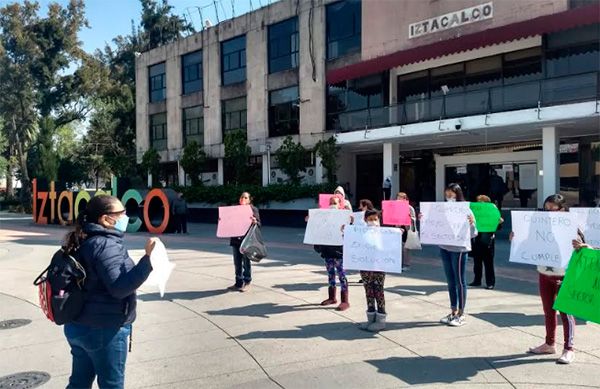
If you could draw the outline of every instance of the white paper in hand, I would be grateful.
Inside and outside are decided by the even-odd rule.
[[[148,278],[144,284],[146,286],[158,287],[161,298],[164,296],[167,282],[176,264],[170,262],[167,253],[166,248],[160,240],[155,243],[155,246],[150,256],[150,259],[153,269]]]

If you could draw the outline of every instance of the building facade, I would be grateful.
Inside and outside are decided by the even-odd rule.
[[[187,141],[198,141],[211,159],[202,178],[208,184],[223,184],[229,177],[223,163],[223,136],[229,131],[240,129],[246,131],[257,179],[265,185],[286,179],[277,168],[273,154],[289,134],[310,150],[319,140],[335,136],[340,147],[338,183],[348,186],[354,202],[363,197],[381,201],[383,179],[390,176],[393,193],[402,189],[414,202],[442,199],[444,186],[450,182],[461,182],[469,200],[480,194],[493,194],[511,208],[540,206],[544,196],[559,191],[566,195],[570,204],[591,205],[599,198],[600,179],[600,6],[598,1],[566,0],[505,1],[449,0],[361,0],[284,0],[209,28],[177,42],[141,54],[136,61],[138,162],[150,145],[160,151],[167,181],[183,183],[185,176],[177,162]],[[306,183],[322,182],[324,175],[318,157],[307,155]]]

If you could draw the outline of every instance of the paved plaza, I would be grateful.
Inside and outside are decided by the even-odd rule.
[[[572,366],[555,365],[556,356],[535,356],[524,353],[528,348],[542,343],[544,338],[542,307],[537,292],[537,274],[535,268],[507,263],[508,245],[504,240],[497,245],[497,289],[492,291],[479,288],[469,288],[467,325],[457,328],[440,325],[437,321],[448,312],[448,297],[440,261],[434,248],[428,248],[416,255],[410,272],[400,275],[388,275],[385,283],[389,327],[378,335],[360,331],[356,325],[365,319],[365,298],[358,274],[349,272],[351,309],[343,312],[317,305],[326,295],[327,279],[323,262],[311,247],[302,245],[303,229],[265,227],[263,232],[269,248],[269,257],[253,267],[253,286],[248,293],[228,292],[225,288],[233,283],[233,266],[228,241],[215,238],[215,225],[192,224],[190,235],[166,235],[162,237],[176,266],[163,299],[153,290],[139,290],[138,318],[133,330],[133,349],[128,358],[126,384],[127,388],[369,388],[394,388],[414,385],[430,388],[600,388],[600,326],[579,321],[575,336],[576,358]],[[63,227],[33,225],[31,219],[0,212],[0,320],[27,319],[32,323],[21,327],[0,330],[0,377],[22,372],[39,371],[48,373],[51,377],[43,388],[65,388],[70,371],[70,353],[61,328],[48,321],[39,308],[33,280],[45,267],[66,231]],[[147,234],[128,234],[126,241],[134,259],[140,259]],[[562,342],[562,330],[559,326],[557,339]],[[469,282],[473,274],[469,263]]]

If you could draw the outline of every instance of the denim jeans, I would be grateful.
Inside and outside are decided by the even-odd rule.
[[[244,283],[248,284],[252,282],[251,269],[251,261],[247,257],[240,253],[239,246],[233,246],[233,256],[235,271],[235,280],[236,286],[241,287]]]
[[[444,249],[440,249],[442,261],[446,277],[451,306],[452,310],[458,310],[463,311],[465,307],[467,295],[466,270],[466,265],[468,253],[464,252],[452,252]]]
[[[67,389],[91,388],[94,380],[97,375],[99,388],[124,389],[125,366],[128,349],[128,344],[127,340],[131,333],[131,325],[113,328],[95,328],[72,323],[64,325],[64,332],[71,349],[72,359],[72,371]]]

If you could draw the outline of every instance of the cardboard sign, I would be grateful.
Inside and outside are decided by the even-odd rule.
[[[559,293],[554,305],[554,309],[564,313],[570,314],[576,317],[596,323],[600,323],[600,250],[596,250],[584,248],[572,254],[566,274],[559,291]]]
[[[586,243],[587,243],[596,248],[600,248],[600,208],[570,208],[570,212],[576,214],[579,229],[583,232]]]
[[[330,198],[335,196],[332,194],[319,194],[319,208],[321,209],[325,209],[329,208],[330,204]]]
[[[244,236],[252,224],[252,220],[251,219],[253,215],[252,209],[250,205],[238,205],[236,206],[231,206],[219,207],[219,219],[217,229],[217,237],[222,238],[239,237]]]
[[[410,226],[411,222],[409,206],[409,202],[406,200],[386,200],[382,202],[382,206],[383,224],[389,225],[402,226]]]
[[[470,207],[475,217],[477,230],[480,232],[496,232],[502,215],[494,203],[476,202],[470,203]]]
[[[560,268],[566,268],[573,250],[571,241],[577,238],[577,220],[575,214],[567,212],[516,211],[511,211],[512,229],[514,236],[511,242],[511,248],[509,261],[519,263]]]
[[[395,273],[401,273],[402,269],[402,234],[399,228],[356,226],[345,227],[343,244],[344,250],[344,255],[343,259],[345,269],[353,270],[376,271]]]
[[[353,221],[353,225],[361,226],[365,226],[367,225],[364,219],[365,215],[365,212],[363,211],[359,212],[354,212],[352,213]]]
[[[421,216],[420,225],[421,225],[420,238],[422,244],[437,245],[442,245],[462,247],[469,251],[471,250],[471,227],[468,220],[468,216],[471,215],[470,207],[468,202],[422,202],[420,205]]]
[[[306,229],[303,244],[320,245],[343,246],[342,226],[350,223],[350,218],[351,212],[347,210],[329,209],[309,209],[309,217]]]

